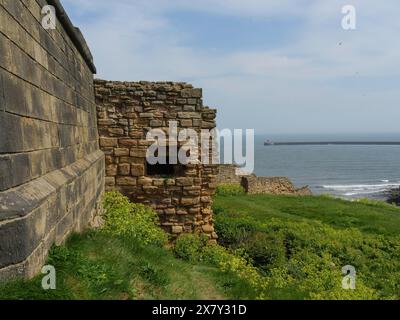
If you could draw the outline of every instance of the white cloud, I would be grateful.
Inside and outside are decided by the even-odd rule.
[[[333,0],[325,1],[306,0],[302,1],[282,0],[205,0],[199,1],[177,0],[120,0],[112,4],[107,0],[63,0],[66,5],[74,8],[75,15],[93,52],[100,77],[116,80],[186,80],[204,88],[206,101],[219,109],[219,121],[222,126],[252,126],[262,131],[285,131],[293,120],[281,120],[292,115],[303,121],[302,125],[296,125],[304,131],[312,131],[313,126],[319,130],[337,130],[337,125],[331,122],[340,122],[344,112],[355,118],[363,107],[371,113],[363,116],[372,120],[382,116],[385,111],[391,114],[386,127],[395,130],[398,125],[391,119],[400,116],[397,106],[400,97],[396,91],[382,90],[382,78],[400,76],[400,44],[397,40],[400,25],[398,0],[388,0],[378,3],[372,0],[352,0],[358,11],[358,29],[354,31],[345,31],[340,28],[341,9],[348,1]],[[187,31],[174,29],[167,13],[177,10],[242,17],[281,18],[300,17],[306,22],[293,42],[270,50],[247,48],[222,52],[200,47],[183,46],[181,40],[192,37]],[[376,90],[363,89],[364,77],[376,79]],[[340,80],[349,81],[349,77],[359,87],[340,86]],[[351,130],[351,121],[341,121],[347,131]],[[89,15],[90,19],[84,20]]]

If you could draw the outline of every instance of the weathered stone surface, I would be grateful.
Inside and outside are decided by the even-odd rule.
[[[94,83],[98,109],[98,118],[99,134],[101,138],[111,139],[116,134],[128,133],[129,137],[118,137],[117,143],[108,141],[102,143],[102,150],[113,159],[107,159],[108,164],[106,173],[109,178],[107,190],[114,188],[123,192],[133,201],[152,206],[161,217],[161,224],[167,231],[177,235],[183,232],[205,232],[200,226],[212,224],[208,217],[212,215],[211,204],[211,197],[215,191],[215,176],[217,172],[211,166],[198,164],[184,166],[178,165],[171,171],[164,173],[151,172],[154,167],[147,166],[147,147],[155,142],[146,140],[147,131],[155,128],[167,132],[171,121],[176,121],[179,130],[186,127],[200,131],[203,125],[209,128],[215,128],[215,110],[203,107],[202,96],[202,90],[185,83],[117,82],[99,80]],[[166,140],[159,145],[172,147],[178,144]],[[136,184],[128,185],[127,181],[122,179],[129,177],[136,179]],[[215,238],[215,232],[207,230],[209,237]],[[120,150],[126,148],[130,149],[129,155]],[[113,120],[109,125],[105,125],[107,119]],[[130,174],[126,174],[130,164]]]
[[[109,164],[111,165],[107,165],[106,170],[106,175],[109,176],[116,176],[118,172],[118,165],[116,164]]]
[[[195,198],[182,198],[180,203],[181,203],[182,206],[190,206],[195,204],[198,203],[197,199]]]
[[[124,134],[124,129],[120,128],[109,128],[108,130],[111,136],[123,136]]]
[[[201,118],[201,114],[196,112],[178,112],[178,116],[176,116],[180,119],[199,119]],[[215,128],[215,123],[214,126]]]
[[[150,122],[150,126],[153,127],[161,127],[163,125],[163,121],[161,120],[151,120]]]
[[[214,122],[208,121],[202,121],[202,125],[201,125],[203,129],[213,129],[215,126]]]
[[[209,203],[213,201],[212,200],[211,197],[207,196],[203,196],[202,198],[201,196],[201,202],[205,203]]]
[[[194,112],[196,109],[197,108],[193,105],[186,105],[183,107],[183,111],[185,111]],[[193,100],[192,99],[188,99],[188,104],[189,102],[190,104],[189,100]]]
[[[101,137],[100,140],[100,147],[116,147],[118,144],[118,140],[115,138]]]
[[[139,116],[141,118],[153,118],[154,116],[154,114],[152,113],[140,113]]]
[[[119,142],[118,142],[120,146],[128,146],[126,147],[136,146],[138,144],[137,140],[133,139],[128,139],[124,138],[126,139],[119,139]]]
[[[265,193],[270,194],[285,195],[296,194],[296,190],[292,182],[288,178],[282,177],[258,177],[251,175],[252,176],[242,177],[242,185],[247,193],[252,194],[258,194]]]
[[[147,149],[141,148],[131,148],[130,151],[130,156],[133,157],[141,158],[145,158],[147,154]]]
[[[76,32],[77,41],[70,41],[74,29],[71,24],[66,28],[66,21],[57,21],[58,28],[52,33],[41,28],[41,8],[47,1],[8,1],[0,1],[0,281],[15,277],[31,278],[37,274],[46,260],[49,249],[54,243],[61,244],[71,232],[80,232],[89,226],[101,210],[101,198],[105,183],[105,172],[104,153],[99,150],[99,139],[97,130],[93,75],[95,70],[90,53],[81,35]],[[114,118],[106,118],[105,110],[100,110],[99,125],[104,130],[117,123]],[[112,149],[118,142],[108,136],[100,141],[103,147]],[[108,177],[107,184],[112,185],[112,177]],[[119,134],[122,128],[117,128]]]
[[[165,180],[163,179],[152,179],[152,182],[154,186],[156,186],[160,187],[164,186]]]
[[[125,156],[129,156],[130,152],[130,149],[126,148],[114,148],[114,155],[117,157]]]
[[[179,186],[192,186],[194,181],[193,182],[193,178],[189,177],[178,177],[180,178],[176,178],[176,185]]]
[[[165,208],[164,213],[168,215],[172,215],[176,214],[176,209],[174,208],[167,208],[169,209],[166,209]]]
[[[218,167],[219,171],[216,177],[216,184],[232,184],[241,185],[248,194],[265,194],[288,195],[311,195],[312,193],[308,186],[306,186],[296,189],[292,182],[287,177],[258,177],[253,174],[247,174],[243,172],[235,165],[219,165]]]
[[[243,175],[238,171],[238,167],[235,165],[219,165],[219,168],[216,182],[218,183],[216,184],[235,184],[239,185],[241,184],[241,180]]]
[[[69,173],[68,177],[60,170],[39,178],[10,191],[0,192],[0,221],[6,218],[8,222],[0,225],[0,279],[8,278],[8,271],[1,268],[9,266],[22,265],[48,235],[55,226],[61,243],[72,230],[80,231],[79,226],[87,225],[93,218],[100,200],[99,196],[104,186],[104,180],[98,180],[99,175],[104,177],[101,173],[104,169],[104,160],[102,152],[98,152],[94,155],[90,155],[83,161],[75,163],[71,166],[61,169]],[[82,196],[94,203],[95,207],[88,208],[88,212],[82,207],[81,216],[71,216],[67,225],[62,217],[68,215],[67,206],[71,211],[79,207],[78,200]],[[23,270],[23,275],[34,276],[44,261],[46,255],[42,255],[30,269]],[[90,181],[94,184],[91,188],[81,185],[87,190],[84,194],[80,194],[79,189],[80,185],[75,181]]]
[[[131,175],[137,177],[143,176],[145,171],[144,165],[142,164],[132,164],[131,167]]]
[[[182,127],[192,127],[193,125],[193,121],[188,119],[186,120],[181,120],[180,123]]]
[[[115,186],[116,183],[115,178],[116,177],[106,177],[105,180],[105,185],[108,186]]]
[[[138,184],[141,185],[145,186],[146,185],[152,185],[152,179],[148,177],[141,177],[139,178],[138,179]]]
[[[181,91],[181,96],[185,98],[201,98],[202,96],[202,90],[200,89],[185,89]]]
[[[179,234],[183,232],[183,226],[172,226],[172,233],[175,234]]]
[[[118,167],[118,171],[119,175],[121,175],[126,176],[130,174],[130,164],[129,164],[123,163],[125,164],[120,164]]]
[[[116,184],[120,186],[135,186],[137,182],[135,177],[117,177],[116,180]]]
[[[214,227],[211,225],[204,225],[203,224],[202,229],[205,233],[213,233],[214,231]]]

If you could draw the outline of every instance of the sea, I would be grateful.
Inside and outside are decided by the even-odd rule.
[[[389,191],[400,187],[400,145],[271,145],[265,146],[264,141],[270,140],[274,142],[356,141],[361,142],[392,141],[399,142],[400,134],[366,134],[296,135],[255,135],[255,173],[259,176],[282,176],[290,178],[297,187],[308,185],[314,194],[328,194],[349,199],[366,198],[382,200],[386,199]]]

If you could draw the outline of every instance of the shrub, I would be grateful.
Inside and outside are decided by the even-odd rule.
[[[119,236],[133,238],[142,244],[146,245],[150,244],[152,245],[163,246],[168,240],[167,234],[158,226],[158,218],[157,213],[150,208],[143,205],[130,202],[128,198],[117,192],[110,192],[105,194],[104,199],[104,216],[105,224],[103,228],[104,232]]]
[[[219,184],[216,189],[216,195],[227,196],[241,195],[245,194],[245,191],[243,187],[237,184]]]
[[[381,235],[364,233],[355,228],[339,228],[330,226],[319,221],[307,219],[289,220],[283,213],[281,217],[262,216],[252,216],[250,208],[248,213],[231,213],[232,209],[226,210],[220,205],[218,214],[216,218],[216,228],[220,240],[232,250],[239,251],[268,279],[268,288],[265,294],[270,298],[275,299],[390,299],[400,297],[400,285],[397,279],[400,275],[400,238],[396,236]],[[357,271],[356,290],[344,290],[341,286],[343,275],[340,268],[348,264],[353,265]],[[367,202],[371,205],[378,205],[374,203]],[[379,205],[390,206],[384,203]]]
[[[240,249],[244,251],[249,258],[250,258],[254,265],[264,271],[267,271],[275,265],[279,266],[285,263],[285,247],[283,237],[278,233],[273,235],[261,232],[258,232],[254,234],[240,245]]]
[[[174,250],[175,255],[180,258],[186,260],[192,261],[196,261],[201,260],[201,253],[206,245],[207,245],[208,239],[205,235],[183,234],[176,240]]]
[[[222,245],[227,246],[234,245],[242,242],[249,238],[253,233],[257,231],[258,225],[252,220],[242,217],[235,219],[227,218],[227,216],[222,209],[217,209],[215,229],[219,237],[219,241]],[[215,213],[215,206],[214,208],[213,208]]]

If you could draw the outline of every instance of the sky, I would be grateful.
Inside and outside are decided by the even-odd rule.
[[[200,0],[61,0],[74,24],[81,29],[91,49],[98,72],[96,77],[109,80],[136,81],[185,81],[203,89],[204,104],[218,110],[218,128],[255,129],[257,134],[383,133],[400,131],[400,6],[397,0]],[[342,8],[346,5],[353,5],[356,10],[356,30],[342,29]]]

